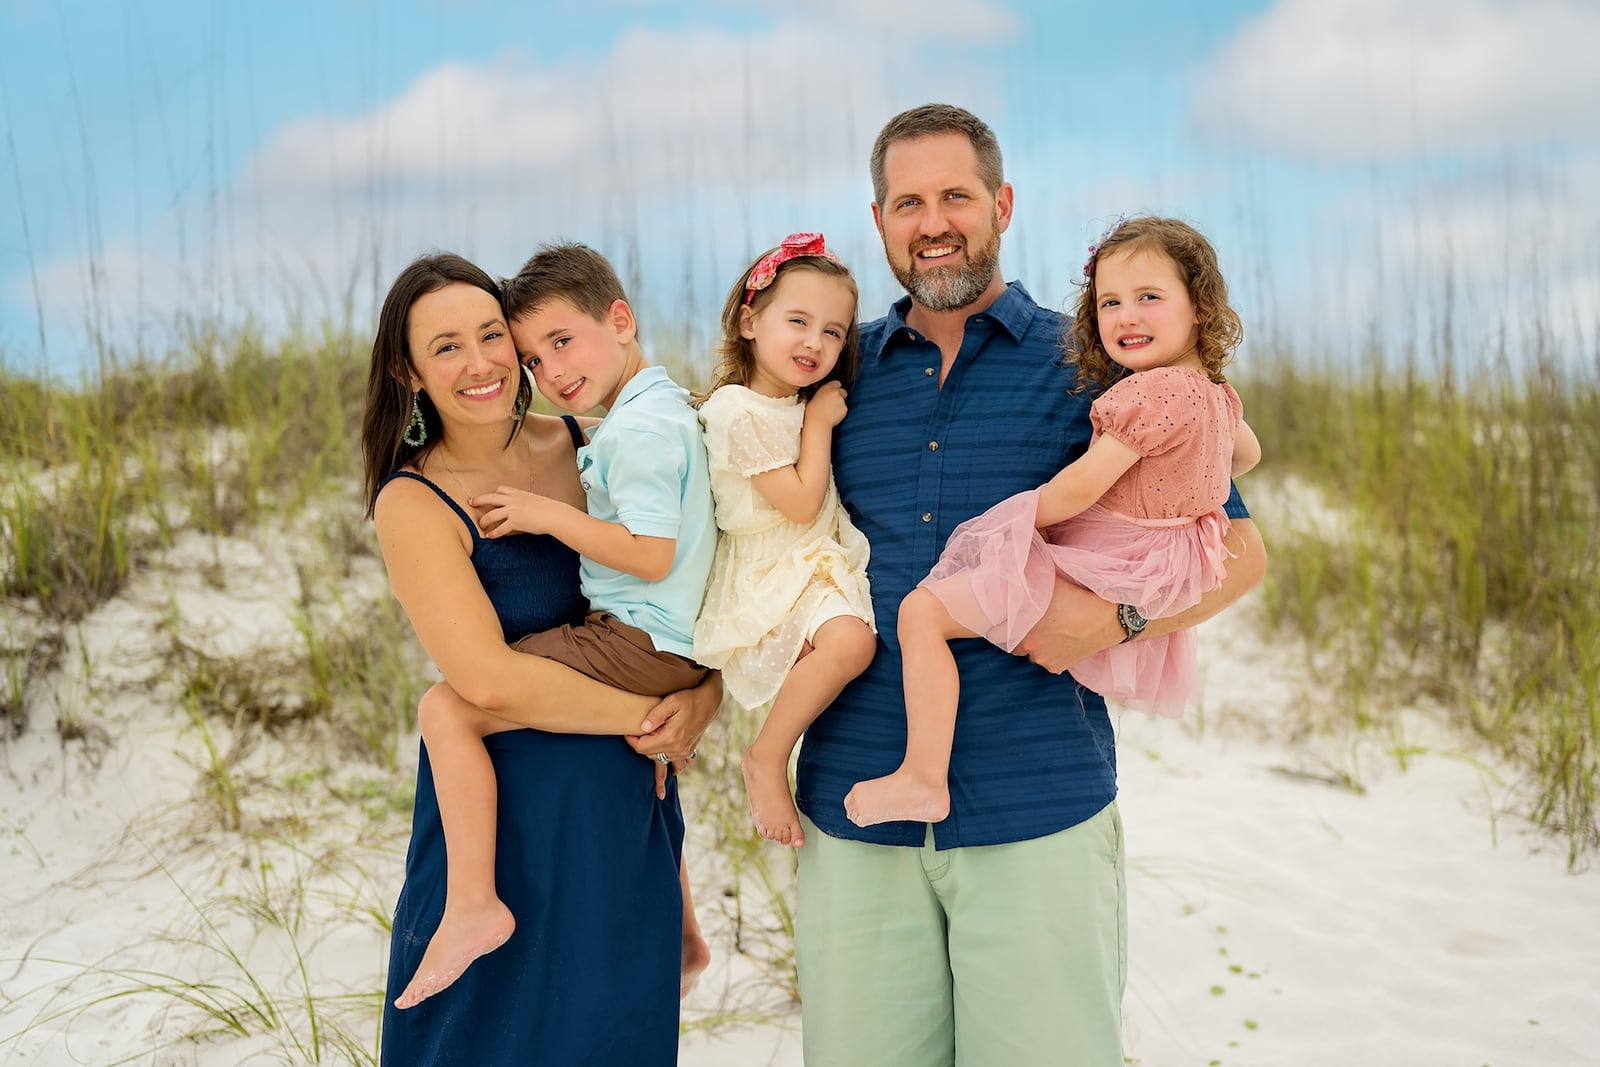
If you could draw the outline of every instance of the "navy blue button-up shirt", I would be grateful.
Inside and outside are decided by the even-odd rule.
[[[1089,395],[1072,393],[1076,372],[1061,360],[1063,317],[1038,305],[1015,281],[988,309],[968,318],[961,348],[941,389],[939,347],[905,325],[909,296],[896,303],[887,316],[861,326],[862,369],[849,394],[849,414],[835,431],[832,464],[841,499],[872,547],[869,574],[881,641],[873,663],[807,731],[798,761],[797,803],[819,828],[832,836],[875,843],[921,846],[927,832],[922,824],[901,822],[858,828],[843,815],[843,797],[856,782],[890,773],[904,757],[906,724],[896,620],[901,599],[929,572],[954,527],[1017,492],[1041,485],[1084,452],[1090,439]],[[1029,840],[1068,828],[1094,815],[1117,795],[1113,730],[1102,697],[977,638],[953,642],[962,686],[949,773],[951,814],[933,828],[938,849]],[[1248,516],[1235,491],[1227,503],[1230,516]]]

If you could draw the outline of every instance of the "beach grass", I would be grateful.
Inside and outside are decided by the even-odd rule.
[[[1385,709],[1423,700],[1530,775],[1529,813],[1565,842],[1573,866],[1600,844],[1596,791],[1600,770],[1600,565],[1591,547],[1600,508],[1600,365],[1535,345],[1531,359],[1517,364],[1503,352],[1479,361],[1404,359],[1379,351],[1342,363],[1283,354],[1254,357],[1241,389],[1250,421],[1267,446],[1263,472],[1313,488],[1330,513],[1265,531],[1271,560],[1264,594],[1272,625],[1318,651],[1335,716],[1357,729],[1388,730]]]
[[[1596,751],[1600,677],[1600,565],[1587,548],[1600,497],[1600,398],[1597,365],[1536,341],[1518,363],[1503,350],[1467,360],[1454,352],[1402,356],[1378,347],[1337,362],[1271,347],[1252,353],[1239,383],[1251,421],[1267,445],[1260,483],[1275,475],[1314,487],[1337,517],[1264,530],[1271,558],[1265,593],[1270,625],[1316,648],[1330,687],[1322,717],[1329,728],[1385,729],[1382,710],[1397,700],[1428,699],[1539,780],[1528,810],[1539,822],[1566,838],[1574,862],[1600,842],[1600,755]],[[0,468],[7,476],[0,507],[0,595],[58,619],[75,619],[116,592],[132,568],[186,529],[224,535],[274,515],[291,515],[340,490],[353,494],[359,471],[358,422],[366,360],[362,341],[334,331],[269,345],[249,331],[229,338],[193,329],[185,346],[160,359],[120,362],[109,356],[77,387],[0,373]],[[330,634],[308,614],[302,628],[312,662],[315,708],[330,710],[355,688],[354,735],[391,765],[409,700],[400,659],[420,662],[403,621],[392,611],[372,619],[374,634]],[[52,663],[45,634],[8,657],[4,709],[14,724],[28,673]],[[322,523],[329,556],[371,553],[370,533],[354,505]],[[678,352],[653,354],[692,387],[705,369]]]
[[[0,1033],[0,1051],[93,1013],[113,1012],[121,1001],[145,1001],[161,1009],[144,1050],[114,1062],[175,1062],[182,1049],[236,1041],[242,1060],[291,1064],[377,1064],[376,1034],[370,1022],[382,1004],[379,990],[330,990],[314,975],[329,927],[370,921],[364,897],[375,889],[350,878],[342,863],[329,864],[280,840],[235,837],[221,851],[229,862],[215,864],[204,880],[172,869],[168,860],[193,865],[162,842],[159,851],[140,841],[156,871],[170,883],[174,900],[183,902],[172,925],[141,943],[121,945],[93,963],[30,957],[3,962],[43,964],[65,975],[29,988],[13,988],[10,1007],[29,1020],[15,1033]],[[134,965],[128,961],[150,947],[180,964],[170,969]]]
[[[352,340],[335,334],[268,345],[252,332],[225,338],[201,330],[184,347],[161,358],[123,362],[104,354],[96,369],[75,385],[0,372],[0,467],[7,487],[0,499],[0,597],[31,600],[49,617],[74,620],[116,593],[134,565],[185,529],[224,534],[271,513],[293,512],[337,479],[354,479],[359,472],[358,423],[366,367]]]
[[[1502,360],[1424,368],[1376,351],[1352,364],[1259,352],[1237,382],[1268,458],[1243,486],[1248,499],[1292,486],[1319,506],[1263,528],[1271,560],[1262,599],[1272,640],[1302,643],[1326,694],[1306,713],[1317,730],[1377,733],[1402,765],[1411,753],[1390,708],[1420,704],[1481,737],[1528,777],[1527,813],[1560,840],[1577,867],[1599,846],[1600,575],[1588,545],[1600,498],[1600,396],[1594,367],[1547,356],[1514,371]],[[12,431],[0,438],[0,601],[8,608],[0,655],[0,736],[23,730],[30,684],[60,667],[69,629],[175,546],[259,537],[267,527],[309,531],[296,573],[293,659],[220,658],[194,643],[183,618],[170,618],[169,672],[195,744],[196,796],[213,832],[247,844],[265,831],[252,812],[263,778],[245,770],[251,737],[308,721],[328,726],[338,745],[280,784],[284,796],[316,789],[388,828],[376,867],[394,870],[410,794],[396,785],[418,695],[432,679],[409,626],[390,597],[349,609],[351,567],[374,550],[360,511],[357,433],[366,358],[362,343],[332,333],[268,345],[249,333],[229,340],[202,333],[162,360],[103,364],[78,386],[0,373],[0,416]],[[266,882],[249,893],[182,890],[200,921],[191,943],[222,978],[198,980],[140,971],[108,959],[80,964],[81,982],[39,991],[38,1027],[125,996],[165,998],[195,1019],[179,1040],[265,1039],[287,1061],[371,1062],[380,994],[376,986],[326,994],[306,969],[297,915]],[[744,800],[738,757],[760,722],[756,712],[725,708],[684,786],[693,847],[712,852],[698,902],[743,966],[714,1009],[686,1017],[685,1029],[707,1030],[786,1015],[799,997],[794,964],[794,854],[756,836]],[[285,983],[261,984],[217,916],[239,917],[242,908],[256,927],[278,936],[294,966]],[[382,929],[387,922],[385,892],[351,874],[361,924]],[[371,771],[364,778],[330,774],[328,761],[349,755]],[[682,358],[663,360],[689,386],[703,369]],[[227,562],[221,551],[198,565],[221,587]]]

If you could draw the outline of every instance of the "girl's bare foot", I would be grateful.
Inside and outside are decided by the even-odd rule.
[[[439,926],[429,943],[422,960],[410,982],[394,1003],[398,1009],[407,1009],[447,988],[478,958],[499,947],[510,937],[515,927],[514,916],[496,896],[479,905],[454,907],[448,903]]]
[[[857,783],[847,795],[844,802],[845,812],[852,822],[863,827],[890,821],[939,822],[946,818],[949,812],[948,786],[942,781],[930,782],[901,769],[887,776]]]
[[[682,966],[680,982],[680,999],[687,996],[709,964],[711,957],[709,946],[699,931],[686,929],[683,936],[682,957]]]
[[[787,754],[777,763],[757,757],[754,746],[743,754],[741,765],[754,822],[762,838],[798,848],[804,845],[804,835],[790,791],[787,770]]]

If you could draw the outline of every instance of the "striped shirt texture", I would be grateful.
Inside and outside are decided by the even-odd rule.
[[[925,843],[925,825],[903,822],[858,828],[844,816],[843,797],[857,781],[885,775],[899,766],[905,750],[906,724],[896,620],[901,599],[929,572],[954,527],[1015,493],[1041,485],[1084,452],[1091,438],[1090,393],[1074,394],[1075,370],[1062,360],[1063,317],[1040,306],[1014,281],[989,308],[968,318],[961,347],[942,389],[938,383],[939,348],[905,324],[909,296],[861,329],[862,363],[858,380],[848,392],[849,413],[834,433],[833,464],[840,498],[871,545],[869,575],[880,640],[875,660],[807,731],[798,761],[797,803],[820,829],[836,838],[917,847]],[[1075,825],[1093,816],[1117,795],[1114,734],[1103,699],[1064,674],[1057,676],[976,638],[953,642],[962,688],[949,775],[951,814],[932,828],[937,849],[1035,839]],[[1225,507],[1231,518],[1249,516],[1234,489]]]

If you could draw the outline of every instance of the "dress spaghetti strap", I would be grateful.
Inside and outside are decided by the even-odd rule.
[[[569,414],[559,416],[566,425],[573,442],[575,450],[584,447],[586,443],[583,433],[575,417]]]
[[[436,484],[418,473],[403,470],[395,472],[383,480],[379,487],[380,491],[384,485],[396,478],[403,477],[418,481],[425,485],[441,498],[461,519],[471,532],[475,543],[482,539],[476,523],[451,496]],[[560,417],[567,429],[575,450],[582,447],[586,444],[582,430],[574,416],[564,414]]]
[[[379,490],[390,481],[402,477],[412,479],[420,482],[429,488],[436,494],[457,514],[470,530],[475,542],[481,539],[476,524],[454,499],[432,481],[417,473],[402,470],[394,472],[380,484]]]

